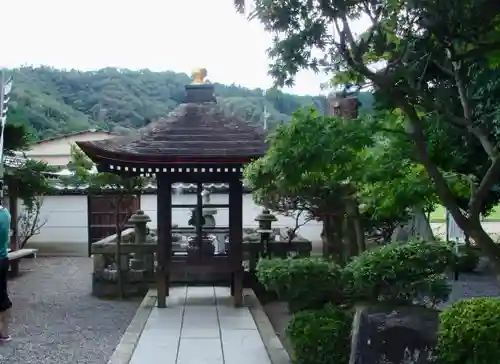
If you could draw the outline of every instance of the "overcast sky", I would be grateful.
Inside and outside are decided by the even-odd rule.
[[[0,0],[2,32],[0,47],[0,67],[15,67],[23,65],[49,65],[59,68],[96,69],[104,67],[147,68],[157,71],[166,70],[190,73],[194,67],[207,67],[209,80],[228,84],[234,83],[253,88],[257,87],[266,88],[271,86],[272,80],[267,74],[269,60],[265,52],[271,43],[271,38],[257,22],[248,22],[245,17],[235,13],[231,0],[18,0]],[[326,76],[303,72],[297,78],[296,86],[290,91],[301,94],[316,94],[320,92],[320,83],[326,80]]]

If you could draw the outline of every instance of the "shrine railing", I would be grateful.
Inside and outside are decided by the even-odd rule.
[[[134,284],[142,282],[152,283],[155,278],[156,253],[157,247],[156,232],[151,229],[144,243],[135,243],[135,231],[131,228],[123,231],[121,235],[120,254],[120,268],[127,284]],[[91,249],[94,264],[93,275],[95,281],[104,281],[112,283],[117,281],[117,236],[114,234],[92,244]],[[290,242],[280,233],[279,229],[274,229],[274,236],[280,236],[280,239],[273,239],[267,244],[266,251],[267,256],[284,258],[290,256],[310,256],[311,250],[311,242],[298,236]],[[246,271],[253,271],[262,253],[261,235],[254,229],[245,229],[243,244],[243,265]],[[185,236],[194,232],[192,228],[176,227],[171,233],[176,234],[181,234]],[[212,233],[225,234],[229,229],[221,227],[208,229]],[[180,252],[184,249],[179,244],[173,243],[173,253]],[[175,280],[176,276],[171,278]]]

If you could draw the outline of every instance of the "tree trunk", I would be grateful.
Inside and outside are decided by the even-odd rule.
[[[344,233],[344,247],[346,255],[346,260],[359,254],[357,240],[356,232],[354,226],[353,220],[351,216],[347,215],[344,219],[343,229]]]
[[[123,279],[123,275],[121,263],[121,249],[122,231],[120,217],[121,203],[123,199],[121,196],[116,199],[115,213],[116,223],[116,256],[115,261],[116,259],[117,277],[117,281],[119,293],[119,296],[122,300],[125,296],[125,292]]]
[[[348,218],[351,220],[352,227],[354,231],[356,242],[358,254],[359,254],[366,250],[366,245],[364,229],[363,230],[361,215],[359,211],[359,207],[357,201],[353,200],[347,201],[346,210]]]
[[[488,233],[485,232],[479,221],[475,223],[472,223],[465,229],[461,227],[464,231],[466,235],[470,236],[479,247],[481,251],[489,260],[492,266],[499,275],[500,273],[500,245],[495,243]]]
[[[450,212],[458,226],[463,230],[465,234],[470,236],[480,248],[482,253],[489,258],[494,269],[500,274],[500,248],[483,229],[480,220],[478,211],[469,216],[465,216],[461,211],[452,192],[438,167],[431,159],[427,150],[427,145],[424,133],[421,126],[421,121],[415,110],[406,100],[402,94],[394,93],[393,95],[407,116],[407,130],[415,144],[415,149],[418,160],[422,163],[434,184],[437,193],[442,203]],[[478,192],[473,194],[477,197]]]
[[[336,215],[330,214],[323,217],[323,230],[321,235],[323,244],[323,256],[327,259],[331,259],[339,264],[343,264],[343,243],[342,234],[343,214]]]
[[[122,300],[125,297],[122,267],[121,260],[121,239],[122,237],[121,230],[117,224],[116,235],[117,239],[116,244],[116,255],[117,277],[117,281],[119,292],[119,296]]]

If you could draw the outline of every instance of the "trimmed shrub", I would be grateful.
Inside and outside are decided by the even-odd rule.
[[[350,336],[352,321],[352,315],[332,305],[327,305],[323,309],[314,311],[303,311],[295,314],[292,319],[287,329],[287,333],[293,350],[293,359],[294,364],[324,364],[328,363],[345,364],[349,363],[350,347]]]
[[[457,302],[442,312],[440,318],[440,327],[438,339],[437,356],[439,363],[454,364],[487,364],[496,363],[500,355],[500,299],[494,298],[472,298],[474,299],[464,300]]]
[[[356,300],[377,301],[389,301],[400,304],[417,303],[423,303],[435,305],[447,299],[451,290],[444,272],[454,263],[454,254],[448,244],[437,242],[414,241],[406,243],[392,243],[373,250],[367,251],[356,257],[346,265],[344,273],[345,281],[350,282],[349,292]]]
[[[265,286],[267,290],[276,292],[278,296],[288,302],[290,310],[294,312],[309,309],[318,309],[323,307],[328,302],[342,302],[342,272],[340,267],[333,263],[321,259],[307,258],[296,258],[276,259],[262,259],[258,262],[256,270],[256,276],[259,282]]]

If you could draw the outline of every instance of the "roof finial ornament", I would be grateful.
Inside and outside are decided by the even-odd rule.
[[[192,76],[192,80],[191,84],[196,85],[206,84],[210,82],[206,79],[207,75],[207,71],[206,68],[198,68],[194,70],[191,75]]]

